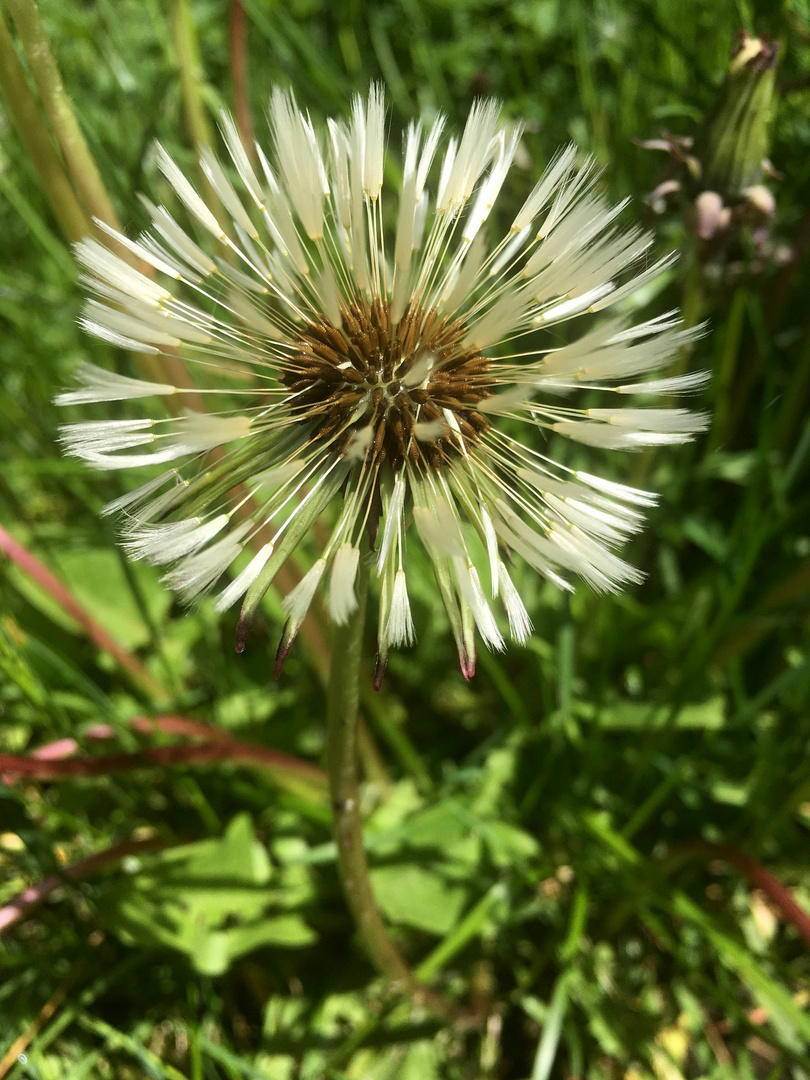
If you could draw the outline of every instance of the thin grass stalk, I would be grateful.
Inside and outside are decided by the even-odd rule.
[[[15,25],[43,105],[62,152],[68,172],[90,216],[98,218],[114,228],[120,229],[120,223],[75,115],[65,88],[34,0],[7,0],[7,5]]]
[[[195,150],[213,146],[213,133],[206,114],[202,91],[204,75],[193,18],[188,0],[171,0],[169,7],[170,24],[188,138]],[[198,159],[197,166],[201,196],[218,221],[223,225],[221,205]]]
[[[1,12],[0,15],[0,88],[4,93],[12,120],[56,218],[61,232],[69,243],[75,243],[90,232],[91,224],[74,191],[59,155],[53,145],[47,127],[42,118],[39,105],[29,85],[23,68],[17,56],[13,41]]]
[[[195,146],[212,146],[212,135],[203,103],[201,89],[203,74],[196,34],[188,0],[170,0],[170,23],[187,126],[188,135]]]
[[[24,1063],[26,1056],[24,1052],[30,1045],[50,1023],[75,989],[76,985],[85,975],[89,966],[87,956],[82,956],[69,970],[56,989],[42,1006],[34,1019],[14,1041],[0,1060],[0,1080],[4,1078],[16,1065]]]

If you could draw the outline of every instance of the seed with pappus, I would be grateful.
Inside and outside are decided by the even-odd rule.
[[[191,230],[147,200],[153,226],[136,242],[108,229],[115,241],[156,271],[149,277],[93,239],[78,245],[83,280],[93,293],[81,320],[88,331],[121,347],[145,354],[181,354],[197,378],[195,389],[135,379],[83,364],[78,387],[58,396],[62,405],[190,394],[204,395],[210,411],[67,423],[60,434],[66,451],[101,469],[151,469],[140,485],[104,508],[123,516],[123,543],[130,555],[167,568],[164,580],[188,602],[214,588],[246,548],[253,556],[215,596],[220,611],[244,598],[237,646],[242,648],[253,614],[279,569],[322,514],[332,528],[317,560],[282,602],[288,617],[278,655],[281,664],[320,586],[333,622],[344,625],[357,607],[356,587],[361,560],[369,559],[379,586],[377,685],[391,649],[416,639],[407,588],[407,546],[418,538],[429,556],[466,678],[475,670],[475,630],[490,649],[505,647],[491,601],[502,603],[511,636],[522,643],[531,631],[531,621],[506,564],[515,554],[564,590],[576,574],[599,591],[615,591],[641,577],[615,550],[636,530],[656,496],[564,465],[557,448],[565,438],[605,451],[681,443],[705,427],[705,418],[684,408],[648,408],[645,399],[697,390],[703,375],[657,376],[696,332],[680,326],[676,312],[634,325],[619,311],[557,345],[547,328],[619,304],[668,267],[670,259],[648,264],[651,237],[616,224],[622,205],[609,205],[595,188],[595,167],[568,148],[557,154],[501,237],[488,241],[486,225],[513,162],[521,127],[504,127],[495,102],[475,102],[460,137],[445,138],[444,118],[405,131],[402,179],[390,209],[384,184],[385,114],[382,89],[374,85],[366,99],[355,98],[350,123],[332,119],[321,134],[287,91],[275,90],[271,102],[272,154],[248,154],[229,116],[221,118],[229,164],[203,150],[201,165],[220,204],[214,213],[162,147],[157,163],[190,214]],[[602,407],[577,408],[566,401],[582,388],[604,394]]]

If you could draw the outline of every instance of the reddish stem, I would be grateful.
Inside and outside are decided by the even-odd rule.
[[[73,864],[64,868],[59,874],[50,875],[37,884],[26,889],[8,904],[0,908],[0,933],[18,921],[52,892],[64,883],[66,877],[77,881],[109,863],[119,860],[127,855],[156,850],[165,846],[165,841],[158,837],[153,837],[141,840],[127,840],[80,860]]]
[[[127,721],[133,729],[141,733],[148,734],[158,731],[165,733],[222,742],[234,742],[233,736],[227,731],[201,721],[173,715],[164,715],[153,717],[132,717]],[[109,740],[116,737],[117,729],[110,724],[98,723],[84,729],[83,733],[84,739],[101,740]],[[44,747],[34,752],[34,756],[48,756],[40,753],[48,747]],[[79,749],[78,743],[74,745],[74,751]]]
[[[230,732],[214,725],[182,716],[172,715],[160,715],[152,717],[141,716],[130,719],[130,724],[137,731],[148,734],[156,731],[184,736],[201,738],[211,741],[232,743],[236,741]]]
[[[326,784],[325,774],[319,768],[284,752],[251,744],[221,739],[192,745],[184,745],[142,749],[135,753],[117,753],[101,755],[89,755],[67,759],[44,759],[20,755],[0,754],[0,778],[28,777],[40,780],[56,780],[75,777],[107,775],[111,773],[133,771],[153,765],[165,766],[202,764],[218,761],[225,761],[256,766],[287,776],[294,776],[324,791]]]
[[[150,697],[158,699],[168,697],[167,691],[151,674],[137,658],[106,632],[75,598],[63,583],[29,551],[0,526],[0,550],[9,558],[28,576],[47,592],[56,603],[79,624],[98,649],[108,653]]]
[[[160,716],[156,717],[134,717],[129,722],[132,728],[141,733],[150,734],[156,731],[206,739],[214,742],[233,743],[234,739],[228,732],[203,722],[176,716]],[[31,752],[31,757],[38,760],[61,760],[72,757],[81,750],[80,744],[73,737],[66,737],[44,745]],[[99,723],[86,728],[83,733],[85,739],[98,740],[111,740],[117,735],[116,729],[110,724]]]
[[[133,729],[148,733],[158,730],[167,733],[207,739],[208,741],[192,745],[146,748],[136,753],[120,753],[66,758],[79,748],[74,739],[62,739],[38,749],[31,757],[0,753],[0,779],[6,782],[21,776],[42,780],[98,776],[123,771],[134,771],[142,767],[199,764],[216,761],[228,761],[261,767],[284,777],[294,777],[309,784],[325,795],[327,783],[323,771],[307,762],[277,750],[236,741],[229,733],[205,723],[180,716],[167,715],[154,717],[135,717],[131,722]],[[63,882],[65,877],[78,879],[109,863],[134,852],[157,849],[165,845],[159,838],[152,838],[142,841],[130,840],[78,861],[60,874],[52,875],[24,891],[10,903],[0,909],[0,933],[21,918]],[[106,725],[99,725],[90,731],[95,738],[111,737],[115,731]]]
[[[241,140],[250,158],[255,161],[255,154],[249,98],[249,82],[247,52],[247,23],[243,7],[239,0],[232,0],[230,7],[229,30],[230,59],[233,90],[235,119]]]
[[[810,948],[810,915],[795,900],[790,890],[783,884],[761,864],[733,847],[723,844],[701,841],[688,847],[693,851],[727,862],[765,894],[784,919],[793,925],[805,942]]]

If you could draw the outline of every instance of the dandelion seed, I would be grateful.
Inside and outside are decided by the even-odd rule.
[[[253,613],[277,572],[323,514],[332,530],[311,568],[282,604],[289,617],[277,658],[281,664],[317,592],[324,588],[332,620],[342,626],[357,607],[355,581],[367,535],[375,548],[371,571],[380,584],[378,680],[391,647],[413,644],[417,634],[408,597],[406,539],[418,536],[430,558],[466,678],[475,671],[475,629],[489,648],[502,649],[503,637],[491,601],[504,611],[503,625],[521,643],[531,631],[530,617],[503,560],[507,550],[564,589],[578,575],[598,590],[615,591],[641,576],[615,552],[638,529],[654,495],[565,466],[559,451],[564,439],[607,450],[684,442],[705,427],[705,417],[679,408],[650,408],[651,395],[696,392],[703,376],[660,376],[673,355],[696,336],[671,314],[633,326],[621,313],[590,327],[587,313],[622,301],[670,263],[649,264],[649,237],[616,225],[618,211],[597,190],[594,165],[568,148],[555,158],[501,237],[487,241],[521,132],[501,125],[494,102],[476,102],[461,136],[440,145],[445,123],[407,130],[402,185],[391,206],[384,181],[385,117],[381,87],[373,87],[367,100],[355,99],[350,123],[331,119],[324,137],[287,91],[271,96],[272,156],[256,147],[257,172],[229,117],[221,122],[230,162],[205,152],[201,165],[220,203],[215,214],[163,148],[158,163],[191,218],[188,230],[146,199],[153,227],[137,241],[117,239],[157,272],[149,279],[95,240],[78,245],[83,281],[92,291],[82,325],[103,339],[151,355],[180,352],[197,377],[195,389],[133,379],[83,365],[78,388],[59,395],[58,404],[72,405],[187,394],[195,407],[170,417],[68,423],[61,433],[66,451],[103,470],[176,463],[107,506],[125,517],[124,542],[131,555],[167,568],[164,580],[191,601],[231,574],[215,601],[220,611],[244,597],[237,647],[243,647]],[[603,395],[604,407],[579,408],[564,397],[582,389]],[[556,348],[548,326],[572,321],[565,346]],[[255,554],[239,573],[232,566],[251,546]]]

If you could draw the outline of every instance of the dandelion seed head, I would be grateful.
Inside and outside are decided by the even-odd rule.
[[[476,632],[490,649],[503,649],[505,630],[522,643],[531,631],[530,615],[506,566],[514,556],[564,590],[578,576],[598,591],[616,591],[641,579],[617,551],[641,527],[643,510],[656,502],[653,494],[571,467],[564,444],[580,443],[589,457],[685,442],[706,427],[706,417],[672,405],[672,397],[701,389],[702,374],[660,375],[699,331],[683,328],[673,312],[634,325],[625,313],[594,320],[592,314],[625,301],[672,263],[649,260],[650,237],[618,224],[621,206],[611,206],[599,191],[594,165],[569,146],[553,159],[516,215],[499,212],[522,129],[501,124],[497,102],[475,102],[461,136],[445,136],[445,118],[408,126],[400,188],[392,193],[386,183],[385,106],[382,88],[374,85],[367,98],[355,97],[349,120],[330,119],[322,132],[289,91],[275,90],[270,104],[271,151],[243,146],[233,120],[223,115],[221,127],[228,158],[205,150],[200,163],[209,185],[208,204],[162,146],[155,159],[178,198],[179,214],[143,199],[153,224],[137,241],[113,232],[114,251],[93,238],[77,246],[82,281],[91,294],[81,324],[104,341],[149,357],[155,371],[165,356],[182,359],[191,378],[144,381],[82,364],[77,387],[58,395],[57,404],[71,407],[139,401],[142,419],[76,419],[61,430],[65,451],[98,468],[153,469],[104,510],[122,515],[124,543],[130,555],[166,568],[162,579],[188,602],[218,586],[217,611],[244,599],[236,646],[241,650],[261,596],[300,544],[311,550],[310,567],[282,602],[287,618],[276,660],[280,667],[316,594],[323,589],[332,621],[343,626],[356,611],[359,567],[370,566],[379,596],[377,684],[392,648],[413,645],[418,629],[408,595],[409,544],[422,542],[468,679],[475,669]],[[328,523],[327,539],[311,551],[316,520]],[[547,328],[569,323],[562,346]],[[667,395],[667,408],[650,406],[654,395]],[[152,273],[132,269],[133,256]]]
[[[290,359],[282,380],[289,390],[291,414],[308,426],[311,441],[328,445],[340,456],[360,439],[365,448],[362,456],[369,468],[379,468],[385,463],[397,474],[407,459],[415,469],[428,465],[437,470],[466,444],[474,444],[490,423],[476,407],[491,394],[492,381],[487,377],[488,359],[463,345],[464,324],[439,319],[437,310],[408,309],[397,325],[392,325],[390,306],[379,298],[371,305],[358,298],[343,312],[341,330],[325,320],[309,324],[295,343],[298,349]],[[445,408],[451,410],[456,422],[454,430],[442,419]],[[426,372],[415,385],[411,375],[421,376],[423,368]]]

